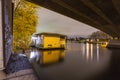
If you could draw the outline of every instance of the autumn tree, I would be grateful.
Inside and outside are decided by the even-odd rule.
[[[93,32],[90,36],[90,38],[97,39],[109,39],[110,36],[107,34],[101,31],[95,31],[97,32]]]
[[[16,3],[17,1],[17,5],[15,5],[14,12],[13,28],[13,51],[20,50],[20,49],[25,50],[29,48],[30,44],[30,39],[32,34],[36,31],[36,27],[38,19],[38,17],[36,13],[38,8],[38,6],[35,6],[37,5],[31,3],[24,0],[19,0],[19,3],[18,0],[15,0]]]

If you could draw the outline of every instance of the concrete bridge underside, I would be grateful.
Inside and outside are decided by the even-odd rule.
[[[33,3],[37,4],[41,6],[49,9],[59,13],[67,16],[77,20],[86,24],[90,25],[107,33],[114,37],[120,37],[120,0],[73,0],[75,1],[71,0],[27,0]]]

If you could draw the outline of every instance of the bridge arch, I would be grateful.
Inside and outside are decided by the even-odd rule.
[[[120,8],[119,4],[120,6],[120,1],[118,0],[98,0],[100,1],[96,0],[78,0],[74,1],[62,0],[27,0],[33,3],[37,4],[41,6],[54,11],[64,15],[72,18],[76,20],[84,23],[101,30],[102,31],[109,34],[110,35],[114,37],[116,37],[120,36],[120,22],[119,24],[120,18],[120,9],[118,8]]]

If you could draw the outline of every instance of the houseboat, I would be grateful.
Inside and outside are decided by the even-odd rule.
[[[106,48],[108,44],[108,42],[102,42],[101,45],[101,47]]]
[[[34,34],[32,37],[32,46],[42,49],[53,49],[58,48],[65,49],[66,47],[66,35],[64,35],[56,33],[44,33],[46,32],[42,33]]]

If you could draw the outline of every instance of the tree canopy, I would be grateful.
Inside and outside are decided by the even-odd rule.
[[[110,36],[107,34],[101,31],[95,31],[97,32],[93,32],[90,36],[90,38],[99,39],[108,39]]]
[[[31,39],[30,41],[31,36],[36,30],[36,26],[38,22],[38,17],[36,13],[37,13],[38,6],[29,2],[28,2],[24,0],[20,0],[20,3],[19,1],[17,7],[16,5],[14,11],[13,30],[13,51],[15,51],[19,49],[24,49],[24,50],[29,48],[30,44]]]

